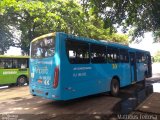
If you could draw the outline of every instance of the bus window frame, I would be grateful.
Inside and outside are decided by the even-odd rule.
[[[108,63],[119,63],[120,62],[119,59],[119,48],[118,48],[111,46],[107,46],[107,59]],[[113,53],[113,57],[115,53],[116,55],[116,59],[112,59],[115,57],[112,58],[111,54],[112,55]],[[110,58],[108,58],[108,55],[110,55]],[[110,60],[109,61],[109,59],[110,59]]]
[[[7,63],[9,59],[10,60],[12,65],[11,65],[11,67],[5,67],[4,65],[3,67],[0,67],[0,69],[26,69],[26,68],[29,68],[29,59],[28,58],[7,58],[7,57],[6,58],[0,58],[0,63],[2,59],[5,59],[5,63]],[[12,67],[15,66],[13,65],[13,60],[17,59],[16,60],[21,60],[21,61],[24,61],[25,60],[26,62],[25,68],[22,68],[21,66],[23,65],[21,64],[21,66],[20,67]],[[18,65],[20,62],[17,62]],[[3,61],[4,62],[4,61]],[[6,61],[7,61],[7,62]]]
[[[84,42],[79,40],[67,38],[65,41],[65,49],[66,47],[65,51],[67,56],[67,58],[70,64],[90,64],[90,44],[88,42]],[[85,60],[88,62],[77,62],[76,58],[74,61],[73,59],[73,63],[70,59],[69,54],[68,44],[67,46],[68,43],[66,42],[73,42],[77,43],[84,44],[88,45],[88,58],[84,58],[89,60]],[[82,59],[84,59],[83,57]],[[75,63],[75,61],[76,61],[76,62]]]
[[[104,64],[107,63],[107,54],[106,53],[107,53],[107,48],[106,48],[106,45],[96,44],[95,43],[92,43],[90,44],[90,60],[92,64]],[[102,54],[104,54],[104,58],[103,58],[104,60],[101,61],[97,61],[96,62],[92,60],[92,53],[93,51],[92,51],[93,50],[92,47],[95,47],[96,48],[96,47],[100,47],[101,48],[103,47],[103,49],[105,49],[104,52]],[[101,53],[100,53],[101,54]]]

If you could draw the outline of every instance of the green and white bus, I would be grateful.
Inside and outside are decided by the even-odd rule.
[[[12,56],[0,55],[0,86],[8,85],[11,86],[15,85],[20,86],[22,86],[27,83],[28,84],[29,66],[29,57],[27,56]]]

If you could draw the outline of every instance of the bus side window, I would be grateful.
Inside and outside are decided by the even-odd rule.
[[[145,63],[146,59],[145,55],[143,53],[139,52],[137,52],[136,55],[136,61],[139,63],[143,63],[141,62]]]
[[[18,68],[17,59],[13,59],[13,64],[12,68]]]
[[[23,58],[19,59],[18,58],[19,68],[23,68],[21,69],[26,68],[27,68],[27,59],[25,58],[21,59]]]
[[[0,68],[4,68],[4,59],[0,59]]]
[[[1,63],[2,67],[6,69],[11,68],[12,68],[12,59],[0,59],[2,60]]]
[[[106,63],[107,62],[106,59],[106,47],[101,45],[97,45],[91,44],[91,62],[94,63]]]
[[[26,66],[25,64],[21,64],[21,68],[23,69],[27,67]]]
[[[119,59],[121,63],[128,63],[129,62],[129,58],[128,51],[124,49],[120,49]]]
[[[69,61],[71,64],[86,64],[90,62],[89,53],[89,44],[85,42],[71,40],[67,40],[66,43],[66,49]]]
[[[139,63],[141,62],[141,54],[138,52],[136,52],[136,62]]]
[[[119,49],[116,49],[118,48],[108,46],[107,49],[107,59],[109,63],[118,63],[119,61]]]
[[[12,68],[12,59],[9,59],[7,60],[8,68]]]

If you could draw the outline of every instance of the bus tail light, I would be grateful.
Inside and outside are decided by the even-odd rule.
[[[58,85],[59,77],[59,67],[56,67],[54,71],[54,79],[53,86],[55,89]]]

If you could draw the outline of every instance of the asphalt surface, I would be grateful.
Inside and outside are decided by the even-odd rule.
[[[160,86],[159,87],[160,79],[160,74],[156,71],[153,77],[153,78],[148,79],[146,83],[145,89],[141,83],[132,85],[121,89],[120,94],[118,97],[113,97],[109,95],[111,94],[99,94],[72,100],[68,101],[54,101],[48,100],[35,96],[30,95],[28,86],[8,88],[7,87],[0,90],[0,119],[7,120],[19,120],[17,119],[24,120],[30,120],[34,119],[39,120],[47,120],[56,119],[60,120],[63,119],[67,119],[71,120],[74,119],[78,120],[85,119],[109,119],[107,118],[114,119],[131,119],[129,118],[124,118],[127,116],[121,116],[124,115],[130,115],[130,117],[135,117],[139,119],[144,118],[145,114],[146,115],[148,115],[152,117],[152,119],[159,119],[159,113],[150,112],[138,109],[144,106],[144,102],[148,100],[152,95],[156,93],[156,96],[159,96],[159,92]],[[144,116],[142,116],[141,117],[142,113]],[[152,99],[149,101],[152,101],[153,97]],[[160,111],[158,107],[158,111]],[[153,104],[152,107],[154,106]]]
[[[155,93],[152,94],[144,101],[136,108],[136,110],[149,113],[159,114],[160,116],[160,93],[155,92]]]
[[[55,118],[59,119],[68,118],[68,119],[80,117],[79,119],[83,118],[90,119],[94,118],[97,119],[101,118],[103,116],[108,118],[109,117],[115,116],[118,114],[127,114],[133,110],[153,92],[153,88],[151,87],[147,88],[147,89],[142,87],[142,84],[134,84],[136,85],[129,86],[122,89],[121,90],[120,95],[117,97],[113,97],[109,95],[111,94],[105,95],[107,94],[100,94],[81,98],[68,101],[54,101],[48,100],[35,96],[30,95],[28,86],[20,87],[6,88],[1,90],[0,93],[0,113],[4,115],[2,117],[7,114],[9,115],[12,114],[17,115],[18,113],[18,118],[23,118],[23,120],[26,120],[34,118],[33,117],[37,119],[48,119]],[[146,95],[147,94],[144,95],[144,93],[149,93]],[[133,99],[133,97],[135,101],[129,99]],[[141,96],[145,96],[141,98],[140,96]]]

